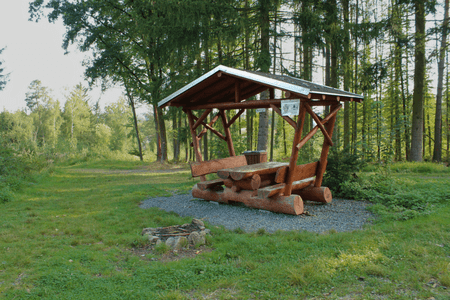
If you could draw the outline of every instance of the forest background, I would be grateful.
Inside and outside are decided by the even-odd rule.
[[[26,96],[28,111],[0,112],[0,133],[2,144],[17,153],[50,157],[104,157],[130,154],[158,161],[189,161],[193,159],[190,137],[186,118],[179,108],[159,109],[157,104],[161,99],[220,64],[238,68],[293,76],[365,95],[362,104],[346,103],[338,118],[335,133],[336,148],[358,155],[367,161],[384,162],[411,160],[449,161],[450,149],[448,55],[447,51],[448,1],[377,0],[373,1],[347,0],[300,1],[266,0],[252,1],[214,0],[154,1],[95,1],[37,0],[30,3],[30,18],[37,21],[46,16],[50,22],[62,17],[66,30],[63,48],[75,45],[82,51],[94,51],[93,58],[85,62],[85,75],[91,85],[99,84],[106,88],[113,85],[122,85],[126,92],[119,101],[106,107],[104,112],[87,97],[87,88],[77,84],[67,96],[63,108],[39,80],[32,81]],[[232,129],[237,154],[246,150],[267,149],[271,160],[285,160],[289,155],[293,130],[269,110],[262,114],[249,109]],[[213,135],[207,134],[202,138],[204,159],[212,159],[228,156],[226,145]],[[315,137],[300,155],[300,160],[307,161],[319,156],[322,137]],[[150,112],[141,119],[135,113],[138,102],[150,105]],[[7,74],[0,68],[0,90],[7,82]],[[262,139],[258,128],[270,128]],[[315,125],[311,119],[306,124],[306,131]],[[228,110],[229,119],[237,112]],[[432,86],[432,82],[437,83],[437,91]]]

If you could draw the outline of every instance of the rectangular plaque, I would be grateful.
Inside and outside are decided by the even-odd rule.
[[[294,99],[296,100],[285,100],[281,101],[281,110],[282,116],[288,116],[297,115],[299,114],[300,104],[300,100],[298,99]]]
[[[267,110],[264,108],[259,108],[255,110],[257,111],[255,112],[259,113],[263,113]]]

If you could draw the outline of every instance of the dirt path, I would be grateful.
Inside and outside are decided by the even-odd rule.
[[[72,171],[80,173],[91,173],[106,174],[104,175],[111,174],[133,174],[144,173],[142,174],[151,173],[171,173],[183,171],[188,171],[188,169],[182,168],[175,168],[173,169],[163,169],[159,170],[145,169],[122,170],[118,170],[96,169],[72,169]]]

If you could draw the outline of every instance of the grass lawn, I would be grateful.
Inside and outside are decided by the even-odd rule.
[[[160,165],[127,164],[123,162],[110,161],[106,163],[90,163],[56,166],[52,175],[40,177],[17,195],[15,200],[0,205],[0,298],[11,299],[264,299],[450,299],[450,204],[446,203],[433,206],[426,213],[407,221],[390,221],[386,218],[360,231],[341,233],[331,231],[325,234],[293,231],[271,234],[234,232],[206,224],[212,231],[206,247],[195,249],[195,257],[175,259],[171,261],[160,259],[166,254],[134,251],[146,246],[147,242],[140,234],[143,228],[187,223],[192,220],[156,209],[139,209],[139,203],[146,198],[188,192],[194,183],[188,170],[165,173],[147,171],[161,169]],[[395,178],[406,183],[413,189],[450,189],[450,175],[445,174],[397,172]]]

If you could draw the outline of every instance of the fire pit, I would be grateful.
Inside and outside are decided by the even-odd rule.
[[[205,238],[207,234],[210,234],[210,230],[205,228],[204,224],[201,220],[197,219],[193,219],[191,223],[187,224],[179,225],[175,225],[166,227],[148,228],[143,228],[142,235],[146,235],[152,244],[156,245],[164,243],[172,249],[179,249],[189,247],[189,245],[197,246],[205,244]]]

